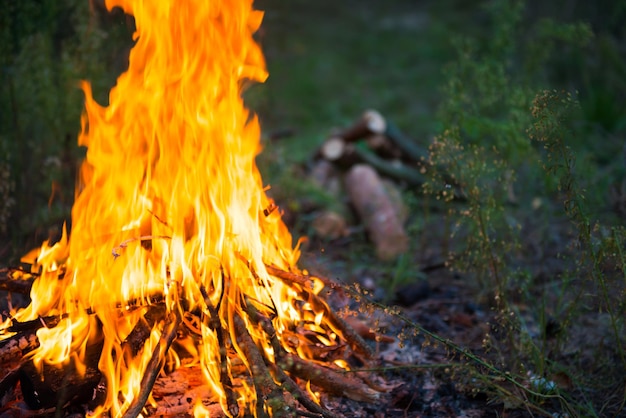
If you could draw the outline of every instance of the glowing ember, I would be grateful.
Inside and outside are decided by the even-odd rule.
[[[299,255],[277,211],[264,210],[271,207],[254,160],[260,149],[260,129],[257,119],[246,110],[241,99],[242,87],[249,81],[265,81],[264,57],[251,36],[261,23],[262,13],[252,9],[250,1],[206,0],[106,0],[108,9],[119,6],[135,17],[137,30],[127,72],[121,75],[110,94],[110,104],[103,108],[93,100],[89,84],[83,83],[87,104],[78,143],[88,148],[72,217],[72,233],[50,247],[47,242],[36,252],[32,271],[40,273],[31,290],[32,303],[1,326],[0,339],[9,337],[9,324],[50,316],[59,318],[57,326],[38,330],[39,348],[32,352],[33,363],[42,370],[44,364],[67,366],[72,361],[80,372],[88,367],[84,358],[89,347],[101,347],[98,366],[106,382],[106,397],[92,414],[139,414],[146,400],[141,389],[152,383],[163,365],[200,364],[205,379],[225,413],[235,416],[251,410],[253,414],[278,414],[278,409],[264,398],[273,385],[287,387],[283,372],[272,366],[288,362],[328,360],[339,367],[347,367],[344,357],[327,355],[333,350],[344,352],[346,329],[317,295],[323,286],[319,279],[302,276],[295,266]],[[259,356],[272,377],[267,388],[257,368]],[[248,373],[238,380],[233,371],[237,362]],[[138,347],[130,343],[144,327],[146,331]],[[200,402],[193,411],[199,417],[209,413]]]

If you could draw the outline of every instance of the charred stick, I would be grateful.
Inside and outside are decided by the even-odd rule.
[[[141,317],[133,329],[129,334],[123,343],[123,346],[128,347],[130,350],[132,357],[136,356],[144,346],[145,342],[149,337],[154,324],[164,319],[166,313],[164,304],[160,304],[156,305],[153,305],[149,307],[147,312]]]
[[[31,358],[21,365],[19,371],[20,384],[24,400],[31,409],[49,408],[54,407],[58,408],[68,402],[82,403],[87,401],[92,397],[95,386],[100,382],[102,375],[98,367],[103,345],[101,340],[86,347],[84,359],[78,360],[72,357],[67,364],[62,367],[45,363],[37,367]]]
[[[220,382],[225,392],[228,410],[231,416],[239,416],[239,408],[231,379],[229,373],[229,369],[225,333],[219,317],[218,310],[214,307],[204,286],[200,287],[208,315],[203,310],[202,317],[203,323],[215,333],[218,341],[220,361]]]
[[[26,354],[39,346],[39,342],[34,330],[30,330],[25,332],[21,332],[10,337],[0,342],[0,365],[21,359]]]
[[[328,287],[333,289],[342,287],[340,285],[327,278],[319,276],[315,276],[305,275],[283,270],[279,268],[272,265],[266,264],[266,268],[269,274],[287,282],[294,283],[302,285],[306,289],[312,289],[314,285],[314,279],[318,279],[322,281]]]
[[[274,276],[294,283],[303,284],[304,288],[303,292],[304,300],[311,300],[316,304],[315,309],[323,309],[330,321],[344,336],[352,348],[369,358],[373,357],[373,352],[364,340],[330,308],[327,305],[318,295],[306,290],[311,288],[312,280],[312,276],[307,276],[285,271],[270,265],[266,265],[268,272]],[[317,277],[331,288],[340,288],[340,285],[322,277]]]
[[[278,382],[300,402],[300,404],[312,412],[320,415],[325,418],[339,418],[335,414],[323,408],[312,400],[308,394],[300,388],[294,380],[290,377],[274,362],[266,360],[266,364],[270,369]],[[270,343],[272,347],[276,361],[281,362],[287,354],[278,339],[276,331],[270,319],[256,310],[253,305],[246,300],[246,310],[252,322],[260,326],[270,339]]]
[[[263,409],[263,404],[268,404],[271,410],[269,411],[271,416],[280,417],[290,416],[290,410],[292,406],[288,404],[280,388],[272,378],[270,373],[265,363],[264,357],[247,330],[244,320],[235,314],[234,319],[234,325],[235,333],[238,338],[237,342],[248,362],[254,383],[254,385],[257,395],[257,416],[266,416],[266,412]]]
[[[346,340],[354,350],[366,356],[366,358],[370,358],[374,357],[374,353],[370,347],[356,331],[341,318],[317,295],[310,293],[312,294],[307,294],[305,299],[310,301],[315,311],[323,310],[325,315],[329,322]]]
[[[126,412],[123,416],[125,418],[135,418],[140,414],[151,392],[157,377],[165,362],[168,350],[176,336],[177,330],[181,320],[181,314],[178,306],[174,312],[170,313],[161,335],[160,339],[153,351],[152,356],[146,368],[146,371],[142,379],[140,391],[138,395],[133,401]]]
[[[287,391],[293,394],[295,399],[303,406],[310,411],[324,418],[339,418],[339,416],[325,409],[313,401],[307,393],[303,390],[300,387],[278,364],[271,363],[268,365],[276,378]]]
[[[284,359],[280,361],[279,366],[286,371],[302,379],[322,388],[327,392],[339,396],[344,396],[357,401],[370,402],[374,402],[380,399],[380,393],[359,380],[349,378],[339,373],[332,369],[304,360],[293,354],[287,353]]]
[[[7,331],[12,332],[16,332],[33,331],[39,329],[43,327],[48,328],[52,328],[56,327],[61,320],[68,317],[67,313],[57,316],[52,316],[40,317],[34,320],[24,321],[22,322],[13,320],[10,325],[7,329]]]
[[[23,363],[20,363],[19,365],[10,369],[7,374],[1,378],[0,383],[0,401],[11,391],[15,388],[19,379],[19,371]]]
[[[29,295],[31,290],[32,284],[34,279],[21,280],[11,279],[7,277],[7,278],[0,280],[0,290],[25,295]]]

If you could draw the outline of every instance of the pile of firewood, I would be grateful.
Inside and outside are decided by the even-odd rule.
[[[411,187],[418,187],[425,182],[424,172],[427,168],[428,151],[402,133],[398,127],[375,110],[366,110],[358,120],[345,129],[339,130],[326,139],[317,151],[311,169],[311,177],[318,185],[338,197],[345,191],[351,205],[363,224],[374,247],[378,258],[382,260],[391,260],[406,252],[408,248],[408,238],[404,225],[407,215],[400,193],[395,184],[401,183]],[[331,239],[346,234],[347,229],[341,216],[333,212],[325,212],[316,219],[313,226],[317,234]]]
[[[324,316],[332,328],[345,339],[335,345],[324,345],[315,338],[315,334],[299,327],[283,331],[280,337],[274,326],[274,319],[264,315],[248,297],[242,303],[243,313],[233,315],[233,331],[229,332],[222,324],[218,315],[219,306],[213,306],[203,289],[207,310],[180,311],[168,312],[163,295],[156,295],[146,302],[130,301],[119,307],[120,315],[141,310],[144,315],[122,343],[124,355],[134,358],[142,351],[154,325],[162,323],[161,337],[154,349],[141,382],[141,390],[125,412],[124,417],[133,418],[145,411],[150,415],[187,415],[200,399],[211,412],[211,416],[238,416],[240,409],[235,390],[245,382],[257,392],[256,416],[266,416],[266,402],[271,402],[273,416],[313,416],[327,418],[339,418],[337,414],[314,401],[304,388],[306,383],[323,390],[327,394],[345,397],[360,402],[377,402],[387,389],[375,382],[374,375],[367,372],[346,374],[333,363],[339,359],[366,367],[376,362],[373,350],[362,338],[390,341],[373,332],[369,326],[353,318],[349,321],[342,318],[319,296],[311,291],[313,280],[320,280],[331,289],[341,290],[338,285],[326,278],[298,274],[267,265],[268,273],[301,292],[308,305]],[[78,363],[74,357],[64,366],[44,364],[39,368],[28,355],[39,346],[37,331],[42,328],[55,328],[63,318],[63,314],[22,322],[13,319],[5,331],[14,334],[0,342],[0,415],[34,416],[63,414],[70,410],[93,410],[103,403],[107,393],[107,380],[99,368],[99,361],[104,348],[102,335],[86,345],[84,360]],[[206,322],[216,333],[220,348],[221,366],[220,382],[227,396],[228,411],[224,411],[208,386],[196,377],[202,375],[199,362],[185,355],[188,343],[202,338],[198,325]],[[0,269],[0,291],[27,293],[38,276],[23,269]],[[166,368],[167,351],[175,350],[183,365],[193,368],[195,375],[188,373],[183,386],[171,371],[164,374],[160,371]],[[267,333],[274,355],[269,357],[266,351],[253,341],[244,317],[255,327]],[[285,344],[303,347],[315,360],[306,360],[286,350]],[[234,335],[245,357],[245,363],[236,355],[231,339]],[[146,404],[150,396],[161,401],[156,407]],[[181,305],[189,304],[181,297]]]

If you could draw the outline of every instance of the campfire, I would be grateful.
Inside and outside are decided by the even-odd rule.
[[[253,9],[250,1],[106,0],[107,8],[120,7],[135,17],[136,31],[128,68],[111,91],[108,107],[94,102],[88,82],[82,85],[86,98],[79,143],[87,148],[72,213],[71,235],[65,232],[59,242],[47,242],[23,258],[32,268],[11,271],[10,276],[16,283],[32,283],[29,306],[12,312],[0,327],[2,348],[22,337],[30,342],[19,350],[28,352],[8,374],[0,386],[19,385],[30,408],[60,410],[69,405],[86,405],[90,416],[148,416],[158,405],[152,394],[156,379],[162,374],[189,367],[197,367],[212,396],[196,400],[191,413],[197,416],[294,416],[337,416],[320,402],[320,391],[363,401],[375,401],[380,393],[355,373],[344,373],[372,357],[368,346],[325,301],[322,290],[335,287],[329,280],[309,275],[297,267],[299,251],[263,183],[254,159],[260,151],[260,127],[257,118],[246,109],[241,97],[244,86],[267,78],[262,52],[252,37],[262,21],[262,13]]]

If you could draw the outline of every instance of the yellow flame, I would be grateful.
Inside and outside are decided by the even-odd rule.
[[[106,107],[94,102],[90,85],[84,81],[85,105],[79,144],[87,147],[86,160],[81,168],[81,182],[73,208],[71,240],[66,233],[54,246],[47,243],[27,257],[40,274],[32,288],[32,304],[14,316],[21,321],[48,315],[64,315],[56,327],[39,329],[40,348],[34,352],[34,363],[64,364],[72,356],[84,357],[85,347],[98,335],[104,342],[98,366],[107,380],[107,398],[94,414],[122,415],[138,394],[145,369],[163,332],[163,320],[154,324],[143,348],[131,356],[124,343],[156,297],[170,311],[216,310],[219,324],[229,334],[234,350],[240,351],[232,330],[233,316],[241,314],[241,304],[245,297],[273,321],[279,337],[294,324],[305,324],[311,332],[328,333],[319,341],[332,346],[337,331],[324,324],[325,316],[306,301],[296,307],[297,292],[267,272],[265,263],[295,272],[299,253],[277,211],[264,211],[274,203],[268,198],[254,159],[261,149],[259,121],[243,106],[242,88],[251,81],[262,82],[267,78],[263,55],[252,37],[262,21],[262,13],[253,9],[251,0],[106,0],[107,8],[120,7],[135,17],[136,29],[128,70],[119,77]],[[190,338],[180,341],[180,347],[201,364],[205,379],[224,407],[226,395],[220,381],[220,348],[215,328],[204,323],[198,325],[199,342]],[[249,326],[249,334],[270,360],[276,356],[260,327]],[[253,412],[256,392],[244,381],[237,390],[238,402]],[[291,346],[286,336],[283,347],[304,357],[311,351]],[[196,416],[208,416],[208,412],[199,402],[194,409]],[[324,286],[320,280],[314,280],[315,294]],[[172,355],[171,364],[180,365],[178,355]]]

